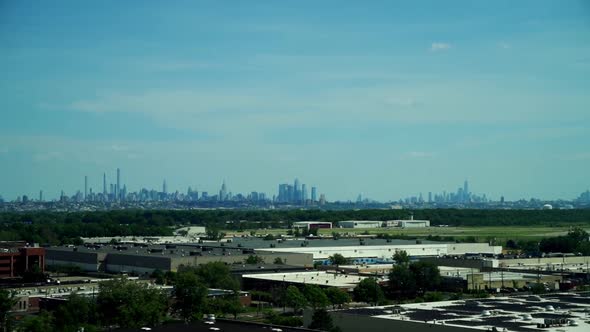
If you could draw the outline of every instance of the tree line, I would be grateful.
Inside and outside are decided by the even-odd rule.
[[[56,244],[66,244],[75,243],[81,237],[124,236],[163,236],[172,234],[172,226],[187,225],[198,225],[216,229],[243,230],[247,229],[289,227],[293,222],[311,220],[334,222],[342,220],[381,220],[408,219],[411,212],[416,219],[429,219],[432,225],[469,226],[488,226],[567,225],[588,223],[590,219],[590,209],[558,210],[488,210],[466,209],[423,209],[411,211],[405,210],[346,210],[330,211],[309,209],[311,210],[260,210],[256,211],[236,210],[208,210],[204,211],[184,210],[120,210],[89,212],[50,212],[44,211],[19,213],[15,212],[0,213],[0,240],[25,240],[29,242]]]

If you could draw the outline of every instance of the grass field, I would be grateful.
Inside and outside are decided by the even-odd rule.
[[[492,227],[488,226],[480,227],[436,227],[409,229],[390,228],[388,229],[381,228],[377,229],[343,229],[339,228],[329,229],[324,229],[320,231],[320,235],[331,235],[334,231],[343,235],[366,234],[388,234],[394,236],[403,236],[425,238],[430,235],[444,237],[453,237],[457,239],[463,239],[469,237],[473,237],[480,241],[486,241],[489,239],[495,239],[498,241],[504,241],[509,239],[518,240],[539,240],[543,238],[565,235],[571,227],[567,226],[559,227],[535,226],[530,227],[510,226]],[[283,229],[261,229],[255,230],[258,235],[263,234],[274,234],[272,235],[286,234],[287,230]],[[590,232],[590,228],[584,227],[586,231]],[[243,233],[249,233],[248,230]]]

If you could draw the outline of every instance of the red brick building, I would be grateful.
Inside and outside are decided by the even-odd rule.
[[[45,264],[45,249],[38,247],[28,247],[24,242],[0,242],[0,278],[13,278],[21,276],[28,271],[32,271],[36,265],[40,271],[44,272]]]

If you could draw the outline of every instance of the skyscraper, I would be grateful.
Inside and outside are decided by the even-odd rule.
[[[103,194],[106,198],[107,194],[107,186],[106,177],[106,173],[103,173]]]
[[[165,178],[163,181],[162,192],[165,194],[167,194],[167,186]]]
[[[288,200],[288,184],[279,184],[279,191],[277,199],[278,202],[287,202]]]
[[[39,195],[39,201],[42,202],[43,202],[43,190],[40,190]]]
[[[121,169],[117,168],[117,180],[115,196],[115,200],[119,200],[120,198],[120,192],[121,188],[120,183],[120,170]]]
[[[225,180],[224,180],[222,184],[222,186],[219,193],[219,199],[220,201],[224,201],[226,200],[228,195],[227,192],[227,188]]]
[[[85,189],[84,190],[84,200],[86,201],[88,198],[88,177],[86,176],[85,175],[84,180],[85,184],[84,185]]]
[[[313,202],[317,202],[317,189],[315,186],[311,188],[311,201]]]
[[[301,200],[301,192],[299,180],[296,177],[294,181],[293,197],[293,201],[297,202]]]
[[[301,193],[301,199],[304,204],[308,199],[308,195],[307,188],[306,184],[302,184]]]
[[[469,189],[468,182],[467,180],[464,181],[463,192],[463,201],[465,202],[469,201],[470,195]]]

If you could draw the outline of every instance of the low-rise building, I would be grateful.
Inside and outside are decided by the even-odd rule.
[[[293,222],[292,227],[292,228],[297,229],[305,229],[309,230],[314,229],[331,229],[332,227],[332,223],[330,222],[309,221],[300,221],[298,222]]]
[[[120,273],[150,274],[157,269],[164,271],[177,271],[180,266],[195,266],[211,262],[223,262],[227,264],[242,264],[251,255],[258,255],[261,260],[266,263],[272,263],[279,259],[285,264],[309,267],[313,266],[313,256],[307,253],[287,252],[267,252],[255,253],[254,249],[244,248],[210,246],[197,244],[193,245],[176,245],[170,244],[162,246],[158,245],[131,244],[127,245],[112,245],[67,246],[47,248],[47,266],[76,266],[85,271],[97,272]]]
[[[383,223],[382,221],[364,220],[349,220],[347,221],[340,221],[338,222],[338,226],[342,228],[381,228]]]
[[[450,301],[356,308],[328,311],[335,325],[343,332],[409,331],[416,332],[428,331],[457,332],[496,331],[518,331],[522,332],[535,331],[555,332],[562,331],[577,332],[588,331],[590,325],[587,321],[587,314],[590,310],[590,297],[586,294],[561,293],[539,296],[502,297],[485,299]],[[304,324],[310,324],[312,311],[306,310],[304,317]]]
[[[309,271],[307,272],[297,272],[258,274],[248,274],[242,275],[242,281],[244,289],[268,290],[276,286],[286,287],[290,285],[294,285],[303,286],[307,284],[325,287],[336,287],[348,291],[352,291],[361,281],[367,277],[363,276],[342,274],[324,271]]]
[[[22,276],[26,272],[38,269],[38,271],[44,272],[45,268],[45,249],[37,246],[30,246],[23,242],[0,242],[0,278],[13,278]]]

